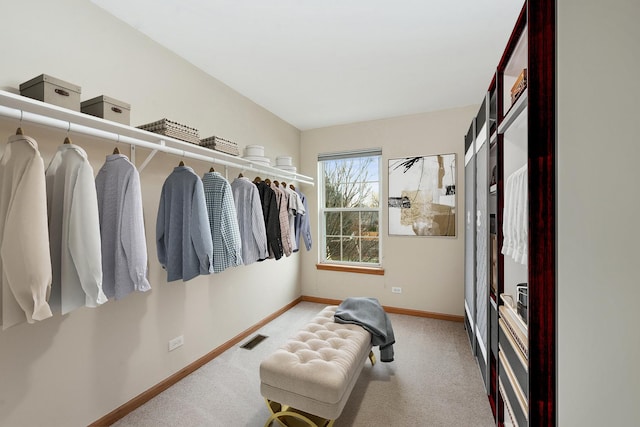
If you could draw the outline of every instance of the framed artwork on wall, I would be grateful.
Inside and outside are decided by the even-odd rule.
[[[437,236],[456,237],[456,153],[425,156],[420,156],[389,159],[388,170],[388,225],[389,235],[406,236]]]

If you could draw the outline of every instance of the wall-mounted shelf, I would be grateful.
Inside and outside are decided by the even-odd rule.
[[[238,169],[242,171],[251,171],[290,182],[314,185],[314,179],[308,176],[283,170],[278,168],[259,164],[242,158],[230,155],[173,138],[157,134],[67,109],[4,91],[0,91],[0,116],[16,120],[16,127],[22,123],[33,123],[73,133],[96,137],[114,143],[120,143],[152,150],[148,157],[137,169],[142,170],[157,152],[162,152],[209,163]]]
[[[527,108],[528,104],[528,90],[526,89],[518,98],[500,123],[498,132],[503,135],[509,128],[523,112]]]

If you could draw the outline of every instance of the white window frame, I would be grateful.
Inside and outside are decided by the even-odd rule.
[[[383,206],[382,191],[383,187],[382,182],[383,177],[382,172],[382,149],[365,150],[323,154],[318,154],[318,197],[319,207],[318,211],[319,217],[318,223],[319,227],[318,233],[319,239],[319,264],[331,264],[348,266],[371,267],[381,267],[383,259],[382,237],[384,234],[382,230],[383,223],[382,216],[382,204]],[[351,158],[360,158],[363,157],[378,157],[378,184],[379,206],[376,208],[365,207],[349,208],[325,208],[326,199],[324,177],[324,160],[335,160]],[[326,212],[374,212],[378,213],[378,263],[334,260],[326,260]]]

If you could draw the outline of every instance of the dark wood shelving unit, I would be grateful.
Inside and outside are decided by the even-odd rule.
[[[468,233],[473,235],[465,240],[465,320],[473,352],[477,359],[497,425],[509,426],[514,419],[518,425],[551,426],[556,425],[556,355],[555,208],[556,94],[555,71],[555,1],[544,0],[536,2],[525,2],[476,118],[472,122],[465,140],[465,158],[466,190],[475,194],[465,196]],[[518,264],[501,253],[507,178],[526,165],[528,223],[528,255],[525,263]],[[516,283],[527,282],[528,300],[526,314],[517,313]],[[514,100],[511,91],[521,80],[520,75],[526,76],[526,90],[517,92]],[[486,313],[486,337],[478,326],[485,323],[479,317]],[[484,278],[484,267],[489,274]],[[502,298],[503,293],[513,297]],[[478,349],[484,343],[483,352]]]

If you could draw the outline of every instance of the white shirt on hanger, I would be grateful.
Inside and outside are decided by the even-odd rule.
[[[47,198],[52,267],[53,274],[51,304],[65,314],[81,306],[95,307],[107,301],[102,289],[102,261],[98,205],[93,170],[83,149],[75,144],[65,144],[59,147],[46,170]]]

